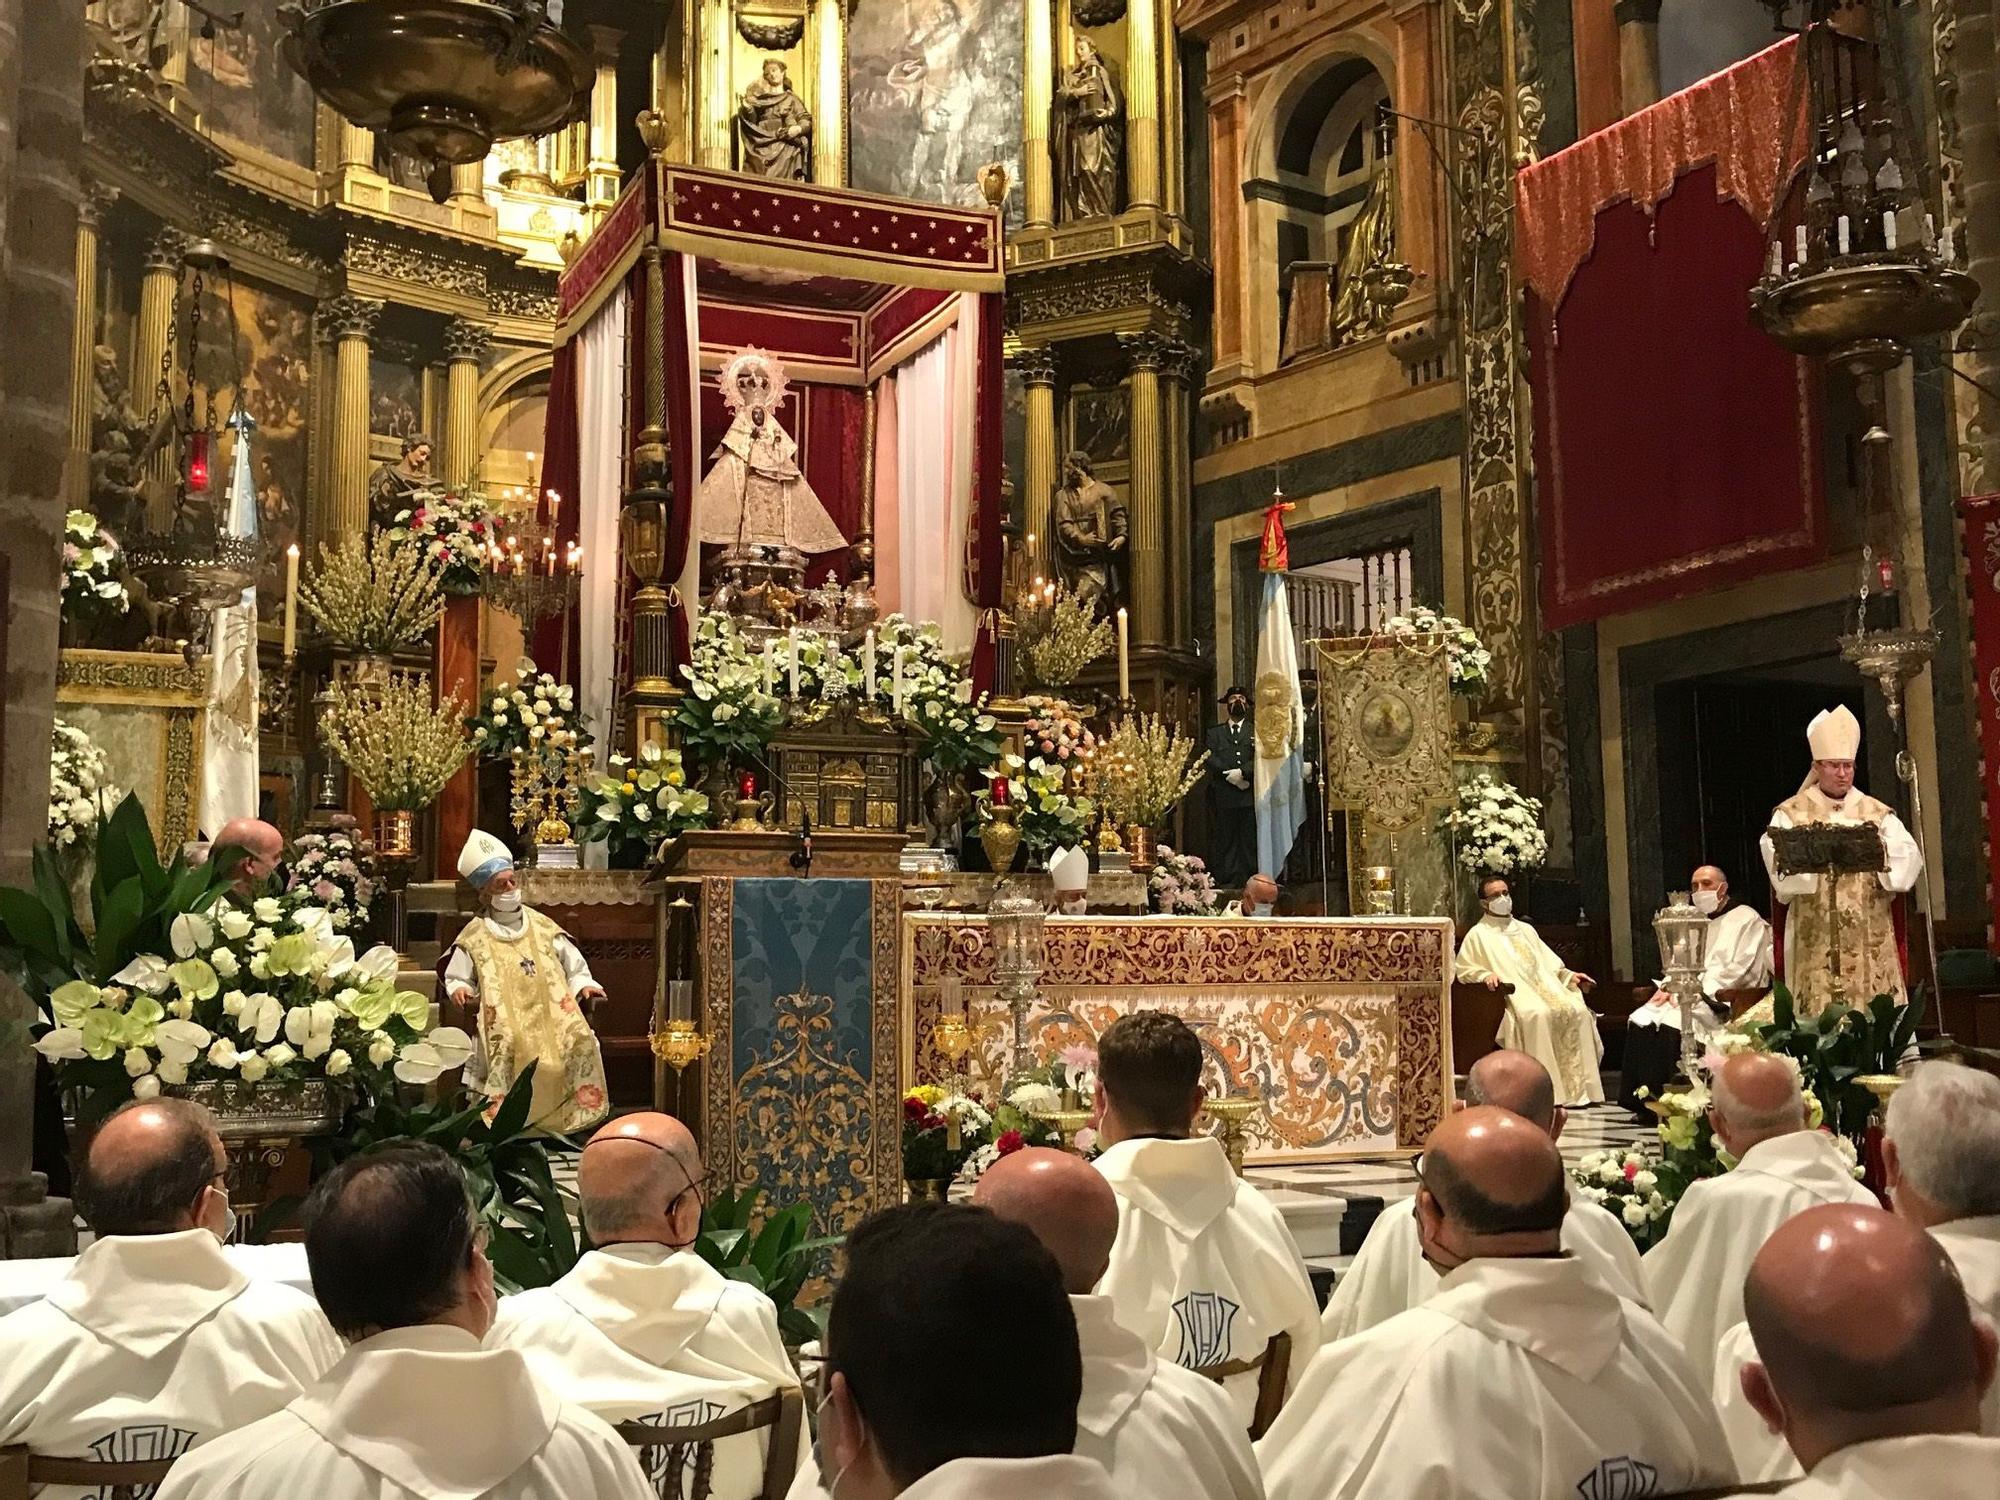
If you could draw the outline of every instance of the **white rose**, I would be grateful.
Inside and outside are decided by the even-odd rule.
[[[153,1077],[160,1083],[173,1086],[184,1085],[187,1081],[187,1064],[181,1062],[162,1058]]]
[[[247,996],[241,990],[231,990],[222,996],[222,1008],[225,1016],[235,1017],[241,1015],[247,1002]]]
[[[135,1100],[146,1101],[157,1097],[161,1091],[161,1081],[158,1077],[150,1075],[138,1077],[133,1083],[132,1092]]]
[[[283,1067],[296,1060],[299,1054],[291,1045],[281,1042],[264,1049],[263,1056],[271,1067]]]
[[[166,1008],[175,1019],[187,1019],[191,1017],[193,1009],[193,1002],[185,997],[170,1001]]]
[[[233,908],[223,910],[219,917],[219,925],[225,936],[231,940],[240,940],[248,935],[252,927],[251,916]]]
[[[1654,1172],[1641,1169],[1632,1180],[1632,1186],[1636,1192],[1644,1194],[1651,1194],[1657,1185],[1657,1176]]]
[[[138,1078],[151,1072],[153,1068],[153,1059],[145,1048],[135,1046],[126,1050],[123,1059],[123,1065],[129,1077]]]
[[[225,948],[218,948],[209,955],[209,961],[219,978],[227,979],[235,977],[239,971],[240,965],[234,954]]]
[[[253,934],[250,940],[250,946],[253,951],[259,953],[269,949],[275,943],[275,932],[269,927],[260,927]]]
[[[1636,1227],[1643,1226],[1648,1220],[1649,1216],[1646,1204],[1637,1200],[1629,1199],[1624,1203],[1621,1213],[1626,1224]]]
[[[249,965],[251,974],[258,979],[266,979],[269,974],[269,964],[267,956],[260,952],[253,956]]]
[[[211,1066],[221,1069],[232,1069],[237,1066],[238,1056],[234,1044],[225,1037],[215,1041],[206,1054],[207,1060]]]
[[[368,1053],[369,1062],[376,1066],[385,1066],[396,1054],[396,1043],[385,1035],[377,1033],[370,1045]]]
[[[263,1079],[269,1072],[270,1064],[259,1054],[253,1052],[242,1055],[239,1065],[239,1074],[245,1082],[255,1083]]]
[[[324,1070],[328,1077],[339,1077],[344,1075],[351,1069],[351,1058],[345,1050],[337,1049],[328,1055]]]
[[[282,913],[280,901],[274,897],[262,897],[254,901],[252,909],[256,921],[268,925],[279,921]]]

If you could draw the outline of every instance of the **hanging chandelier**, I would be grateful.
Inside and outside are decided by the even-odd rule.
[[[449,192],[450,166],[480,161],[498,140],[545,134],[585,117],[596,70],[589,52],[561,29],[563,0],[292,0],[278,11],[289,33],[283,46],[287,63],[349,122],[385,134],[396,149],[432,164],[429,189],[440,202]]]

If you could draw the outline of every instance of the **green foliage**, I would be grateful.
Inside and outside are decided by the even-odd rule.
[[[701,1230],[695,1248],[705,1261],[729,1278],[747,1283],[771,1298],[777,1308],[780,1330],[787,1343],[794,1346],[823,1336],[825,1307],[802,1308],[796,1303],[807,1282],[820,1267],[824,1253],[843,1242],[844,1236],[810,1238],[811,1208],[802,1200],[765,1215],[761,1228],[754,1223],[761,1190],[753,1185],[739,1194],[720,1194],[705,1203]]]
[[[1900,1005],[1888,994],[1877,995],[1864,1009],[1836,1001],[1816,1016],[1801,1016],[1788,989],[1780,983],[1773,989],[1773,1021],[1757,1030],[1761,1049],[1793,1057],[1799,1064],[1804,1086],[1813,1092],[1824,1108],[1827,1127],[1861,1145],[1876,1100],[1853,1080],[1866,1075],[1893,1074],[1909,1054],[1927,1006],[1927,996],[1919,989],[1908,1004]]]

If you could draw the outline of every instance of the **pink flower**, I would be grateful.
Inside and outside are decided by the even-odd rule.
[[[1062,1049],[1059,1058],[1072,1075],[1096,1068],[1097,1062],[1097,1055],[1093,1049],[1083,1044],[1072,1044]]]
[[[317,897],[322,900],[333,900],[338,894],[338,889],[331,881],[321,880],[315,883],[312,889]]]
[[[63,546],[62,558],[66,565],[74,565],[79,555],[79,548],[73,543],[65,542]]]

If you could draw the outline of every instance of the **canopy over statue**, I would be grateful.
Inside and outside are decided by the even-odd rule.
[[[719,384],[723,401],[732,414],[731,425],[713,456],[715,461],[696,493],[696,515],[700,542],[739,548],[769,547],[794,550],[810,555],[841,549],[848,544],[798,467],[796,444],[774,416],[786,393],[787,380],[783,363],[759,349],[740,350],[722,370]]]

